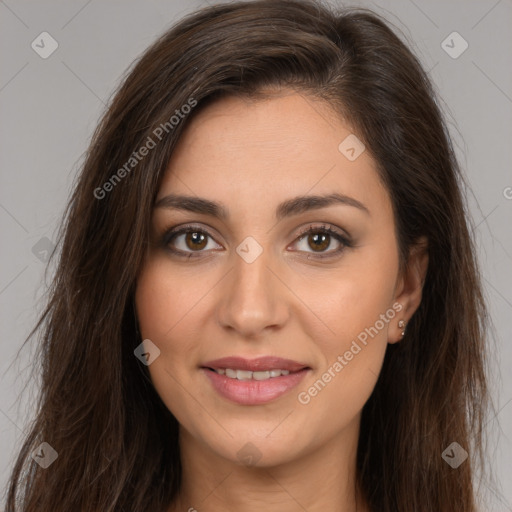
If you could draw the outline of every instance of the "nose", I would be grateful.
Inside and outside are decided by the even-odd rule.
[[[286,287],[277,276],[272,264],[268,255],[269,251],[265,250],[255,260],[249,263],[237,253],[233,253],[233,262],[234,266],[223,281],[224,283],[220,291],[221,295],[217,310],[217,317],[220,324],[223,328],[236,332],[242,338],[258,338],[265,335],[267,331],[278,330],[284,326],[289,316],[289,305],[286,298]]]

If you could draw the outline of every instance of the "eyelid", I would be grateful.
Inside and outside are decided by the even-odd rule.
[[[328,223],[309,223],[306,227],[302,228],[295,237],[292,243],[287,246],[288,247],[299,242],[310,233],[326,233],[337,241],[341,246],[339,249],[316,253],[305,251],[293,251],[300,253],[306,253],[309,259],[313,258],[318,259],[334,257],[340,254],[345,248],[353,246],[350,235],[346,231],[336,227]],[[189,232],[196,232],[201,233],[212,239],[216,244],[220,245],[210,231],[211,227],[205,228],[198,224],[192,223],[172,227],[164,231],[164,233],[161,238],[162,244],[164,248],[174,254],[188,258],[195,257],[200,257],[208,253],[213,250],[185,251],[178,249],[171,249],[170,242],[176,237]]]
[[[307,259],[314,259],[318,260],[338,257],[347,248],[353,247],[353,243],[351,238],[347,232],[328,223],[321,223],[321,225],[313,225],[316,223],[310,223],[307,227],[301,230],[298,235],[292,243],[293,244],[301,241],[310,233],[326,233],[333,238],[340,244],[340,248],[323,252],[296,251],[296,252],[307,254]]]
[[[210,231],[211,227],[207,229],[197,224],[192,223],[172,227],[164,231],[164,233],[161,238],[161,242],[164,248],[177,255],[187,255],[188,258],[193,257],[200,256],[204,253],[210,252],[208,251],[183,251],[180,249],[172,249],[170,246],[170,242],[176,237],[189,232],[196,232],[204,234],[211,239],[218,245],[220,245]]]
[[[302,238],[307,234],[311,232],[322,231],[330,233],[328,234],[336,235],[350,241],[350,236],[346,231],[336,227],[328,223],[318,223],[321,225],[316,225],[316,223],[309,223],[306,227],[299,231],[297,238]]]

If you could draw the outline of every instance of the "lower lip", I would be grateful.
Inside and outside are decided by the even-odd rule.
[[[216,391],[222,396],[236,403],[244,405],[257,405],[267,403],[280,397],[288,392],[299,384],[309,370],[305,369],[289,374],[258,381],[256,380],[241,380],[230,378],[213,371],[206,368],[201,368],[209,379]]]

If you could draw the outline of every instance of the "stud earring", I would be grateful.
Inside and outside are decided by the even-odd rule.
[[[406,325],[404,320],[400,320],[398,323],[398,327],[404,329],[401,333],[401,336],[404,336],[405,334],[405,325]]]

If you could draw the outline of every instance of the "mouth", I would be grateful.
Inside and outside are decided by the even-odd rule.
[[[200,368],[204,373],[217,393],[230,401],[242,405],[258,405],[270,402],[284,395],[297,386],[311,368],[304,364],[292,360],[274,357],[263,357],[252,360],[239,357],[228,357],[206,363]]]

